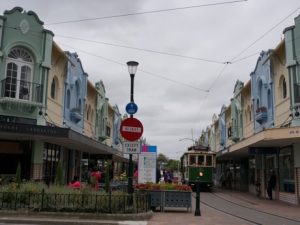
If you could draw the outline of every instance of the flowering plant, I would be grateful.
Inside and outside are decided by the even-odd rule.
[[[267,108],[263,106],[262,107],[258,107],[256,110],[256,113],[265,112],[267,112]]]
[[[135,189],[140,190],[169,190],[186,191],[192,191],[191,187],[187,185],[176,184],[170,183],[162,183],[158,184],[154,183],[139,183],[135,185]]]

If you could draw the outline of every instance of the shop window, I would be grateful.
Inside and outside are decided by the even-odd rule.
[[[48,143],[45,143],[44,145],[43,158],[43,178],[46,183],[47,184],[54,183],[55,181],[56,170],[58,163],[60,159],[60,146]]]
[[[285,148],[280,150],[279,159],[279,185],[280,191],[285,192],[293,193],[295,192],[295,188],[294,169],[293,150],[290,148]]]

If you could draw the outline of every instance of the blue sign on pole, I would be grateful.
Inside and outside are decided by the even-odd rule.
[[[133,102],[131,102],[127,104],[126,107],[126,112],[131,115],[136,113],[138,109],[138,106]]]

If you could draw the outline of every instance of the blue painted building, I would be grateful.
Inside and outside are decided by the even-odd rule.
[[[270,54],[272,53],[272,49],[267,51],[262,51],[257,61],[256,66],[254,70],[250,75],[251,79],[251,95],[253,107],[254,123],[254,132],[257,133],[263,130],[270,128],[274,126],[274,96],[273,77],[271,69],[271,65]]]
[[[65,82],[65,86],[64,90],[65,92],[64,99],[65,97],[64,104],[63,112],[64,122],[65,126],[69,127],[73,130],[79,132],[77,133],[82,133],[84,129],[84,108],[86,99],[87,91],[87,79],[88,75],[83,69],[81,61],[78,57],[77,53],[66,52],[68,59],[67,72],[67,76]]]

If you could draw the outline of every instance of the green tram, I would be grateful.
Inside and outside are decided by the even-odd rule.
[[[214,183],[214,176],[216,164],[216,154],[210,151],[209,152],[209,148],[202,146],[193,146],[188,148],[188,150],[182,156],[180,160],[181,166],[181,170],[183,178],[183,182],[191,186],[194,191],[195,185],[199,178],[200,184],[200,189],[205,189],[209,190],[213,187]]]

